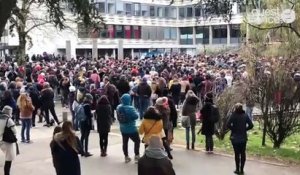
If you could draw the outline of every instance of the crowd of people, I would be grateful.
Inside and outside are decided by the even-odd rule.
[[[45,127],[50,127],[56,124],[51,145],[54,166],[58,175],[65,175],[69,174],[80,175],[80,165],[78,154],[86,157],[93,156],[89,151],[89,136],[91,130],[97,130],[99,134],[100,156],[107,157],[108,137],[112,124],[117,120],[119,124],[122,137],[124,158],[127,164],[131,161],[128,151],[128,142],[130,138],[134,143],[134,159],[138,166],[138,174],[155,174],[168,175],[175,174],[171,161],[173,158],[171,144],[174,137],[173,131],[177,126],[179,116],[182,124],[186,131],[186,149],[195,149],[196,133],[196,126],[198,119],[203,123],[200,131],[205,137],[207,154],[213,153],[213,137],[215,130],[215,124],[219,119],[219,112],[213,101],[214,97],[218,96],[227,88],[247,77],[244,61],[237,55],[203,56],[205,55],[191,56],[183,54],[181,55],[167,55],[144,59],[106,59],[90,60],[82,58],[68,60],[41,60],[29,62],[25,65],[19,66],[14,62],[6,62],[1,64],[0,69],[1,80],[0,85],[0,109],[3,111],[0,116],[0,137],[3,122],[3,133],[6,126],[22,125],[21,134],[21,142],[31,143],[30,128],[36,126],[36,122],[43,123]],[[243,175],[245,160],[245,150],[247,139],[246,131],[253,127],[251,118],[246,115],[241,106],[237,105],[235,111],[229,121],[228,128],[232,130],[232,141],[236,156],[237,167],[235,173]],[[62,128],[55,109],[57,99],[61,101],[62,108],[68,108],[72,117],[71,122],[63,122]],[[5,175],[9,175],[9,171],[13,157],[7,156],[5,166]],[[12,148],[7,144],[0,141],[0,147],[8,153],[13,154]],[[141,141],[145,146],[146,150],[144,156],[140,155],[140,145]],[[74,133],[79,130],[81,134],[79,139]],[[141,125],[137,127],[136,121],[141,119]],[[11,117],[5,125],[5,119],[9,116]],[[154,165],[159,165],[159,167],[152,169]],[[5,112],[9,107],[10,113]],[[152,162],[162,162],[157,164]]]

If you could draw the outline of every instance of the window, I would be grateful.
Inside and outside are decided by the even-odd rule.
[[[200,17],[201,15],[201,8],[195,8],[195,15],[196,17]]]
[[[156,40],[157,36],[157,28],[155,27],[149,27],[150,39],[152,40]]]
[[[132,33],[131,26],[124,26],[124,30],[125,36],[124,38],[128,39],[132,38],[131,35]]]
[[[171,39],[173,40],[177,40],[177,28],[171,28]]]
[[[133,26],[133,38],[136,39],[140,39],[141,37],[141,27],[139,26]]]
[[[150,6],[150,17],[155,17],[155,7],[154,6]]]
[[[156,39],[159,40],[163,40],[164,38],[164,28],[162,27],[156,27]]]
[[[198,26],[200,27],[196,27],[196,44],[209,44],[209,27],[205,26]]]
[[[241,36],[240,25],[231,25],[230,28],[231,28],[230,33],[231,39],[230,37],[230,42],[233,43],[237,43],[241,42],[241,38],[240,38]]]
[[[187,10],[187,16],[188,18],[193,17],[193,8],[191,7],[189,7],[185,10]]]
[[[119,2],[116,4],[116,8],[117,14],[121,15],[124,14],[124,7],[123,2]]]
[[[179,8],[179,17],[181,18],[185,18],[185,8]]]
[[[100,3],[96,3],[95,6],[97,12],[101,13],[105,13],[105,3],[103,2],[98,2]]]
[[[193,44],[193,28],[191,27],[182,27],[184,28],[180,28],[180,44],[189,45]]]
[[[111,3],[108,3],[108,14],[115,14],[115,4]]]
[[[89,36],[89,30],[83,25],[85,24],[78,24],[78,38],[88,38]]]
[[[136,16],[140,16],[141,14],[141,4],[137,3],[135,3],[134,6],[134,14],[132,15]]]
[[[149,16],[149,7],[146,5],[142,5],[141,8],[141,12],[142,10],[141,15],[144,16]]]
[[[132,4],[125,4],[126,15],[130,16],[131,14],[132,16]]]
[[[108,31],[107,26],[104,26],[104,28],[101,28],[100,31],[100,38],[107,38],[108,36]]]
[[[157,17],[164,17],[163,14],[163,8],[161,7],[157,7]]]
[[[213,26],[213,43],[216,44],[222,44],[227,43],[227,26],[223,25],[225,26]]]
[[[113,25],[109,25],[107,26],[108,38],[115,38],[115,30]]]
[[[124,38],[124,33],[123,26],[119,25],[116,25],[115,28],[115,38]]]
[[[164,14],[165,12],[165,17],[168,18],[170,18],[170,7],[165,7],[165,11]]]
[[[170,18],[176,19],[177,17],[177,8],[173,7],[171,7],[170,12]]]
[[[165,27],[164,30],[164,39],[166,40],[170,40],[171,38],[171,28],[169,27]]]

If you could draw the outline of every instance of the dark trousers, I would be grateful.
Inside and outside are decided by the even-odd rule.
[[[244,170],[244,168],[246,160],[246,142],[241,142],[243,143],[232,143],[234,151],[235,156],[236,170],[239,171],[243,172]]]
[[[214,146],[213,137],[212,135],[205,135],[206,149],[206,151],[213,151]]]
[[[108,133],[99,133],[100,145],[101,152],[106,152],[107,151],[108,141]]]
[[[12,161],[5,161],[4,170],[4,175],[10,175],[10,172]]]
[[[54,105],[50,105],[44,108],[45,115],[45,119],[47,124],[50,124],[49,110],[50,112],[53,117],[53,118],[58,125],[59,123],[59,121],[55,111],[55,107]]]
[[[128,145],[129,137],[134,143],[134,149],[135,155],[139,155],[140,142],[140,138],[138,132],[130,134],[128,134],[122,133],[123,147],[123,152],[126,158],[127,156],[128,158]]]
[[[32,126],[35,126],[35,121],[38,109],[38,108],[35,107],[35,108],[32,114]]]
[[[164,148],[168,155],[171,155],[171,150],[168,140],[168,134],[169,130],[168,129],[164,129],[164,130],[166,137],[162,138],[162,140]]]
[[[81,123],[80,125],[81,137],[81,144],[83,147],[84,152],[87,153],[88,151],[88,146],[89,140],[90,130],[86,125]]]

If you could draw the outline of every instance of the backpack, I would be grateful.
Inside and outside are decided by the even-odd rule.
[[[86,121],[87,117],[85,113],[84,108],[85,105],[84,104],[80,104],[76,107],[75,112],[75,116],[76,120],[80,122],[85,121]]]
[[[120,123],[127,123],[128,121],[126,116],[125,115],[124,109],[122,107],[118,109],[117,112],[117,118]]]
[[[212,105],[211,108],[211,114],[210,121],[213,123],[217,123],[218,122],[220,118],[220,114],[218,108],[214,105]]]

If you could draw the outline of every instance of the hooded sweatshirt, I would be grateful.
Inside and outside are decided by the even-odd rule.
[[[126,118],[126,122],[120,122],[120,129],[121,133],[127,134],[131,134],[137,132],[138,132],[136,124],[136,121],[139,117],[138,113],[134,107],[132,106],[131,105],[131,98],[129,94],[124,94],[121,98],[121,104],[117,107],[117,111],[118,113],[122,113],[125,118]]]

